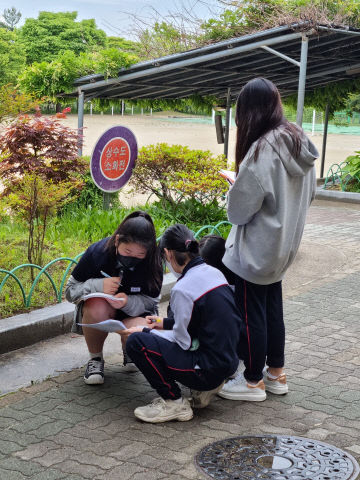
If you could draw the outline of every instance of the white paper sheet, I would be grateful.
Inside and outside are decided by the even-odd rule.
[[[118,297],[100,292],[96,292],[94,293],[88,294],[83,296],[82,299],[84,301],[88,299],[95,298],[101,298],[106,300],[113,308],[117,309],[121,309],[123,305],[124,299],[123,297]]]
[[[236,177],[236,173],[233,171],[232,171],[221,169],[219,172],[221,176],[227,180],[230,185],[234,185],[233,184],[235,181]]]
[[[126,326],[121,321],[113,319],[109,319],[107,320],[93,324],[84,324],[80,323],[79,325],[93,328],[107,332],[115,332],[117,331],[126,329]]]

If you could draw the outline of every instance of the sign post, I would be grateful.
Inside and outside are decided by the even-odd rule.
[[[105,131],[98,139],[93,151],[91,158],[90,168],[92,178],[97,187],[104,192],[104,209],[108,211],[109,207],[110,194],[119,190],[129,181],[138,155],[138,150],[136,138],[133,132],[125,126],[114,126]]]

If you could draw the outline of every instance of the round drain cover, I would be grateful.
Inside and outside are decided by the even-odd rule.
[[[223,480],[252,480],[256,479],[267,480],[355,480],[359,472],[359,466],[354,458],[345,452],[329,444],[301,437],[263,435],[265,436],[242,436],[230,438],[215,442],[203,448],[196,457],[196,465],[211,478]]]

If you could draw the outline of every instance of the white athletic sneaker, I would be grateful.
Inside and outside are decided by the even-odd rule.
[[[228,377],[230,379],[234,379],[239,373],[243,373],[245,369],[245,366],[243,360],[240,359],[239,362],[238,366],[234,373]]]
[[[193,412],[189,402],[186,398],[182,398],[182,403],[178,403],[173,400],[165,400],[160,397],[158,397],[151,403],[145,406],[136,408],[134,412],[135,417],[145,422],[152,423],[159,423],[173,420],[186,421],[193,419]]]
[[[90,359],[87,365],[86,371],[84,375],[84,382],[91,385],[104,384],[104,361],[99,357],[95,357],[97,358]]]
[[[279,395],[284,395],[288,393],[288,387],[285,373],[283,373],[274,379],[269,377],[268,372],[268,367],[265,367],[263,371],[263,383],[264,381],[266,391]]]
[[[209,404],[214,395],[220,391],[223,387],[225,383],[226,382],[222,382],[219,386],[214,389],[207,391],[203,391],[191,390],[190,405],[194,408],[198,408],[198,409],[207,407]]]
[[[256,384],[252,384],[247,381],[242,373],[237,375],[235,379],[229,381],[225,384],[223,388],[218,394],[220,397],[232,400],[257,401],[262,401],[266,400],[266,396],[265,387],[263,380],[261,380]]]

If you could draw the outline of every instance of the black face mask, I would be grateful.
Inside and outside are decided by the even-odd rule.
[[[135,257],[121,255],[121,254],[117,253],[116,256],[116,268],[122,269],[133,270],[143,259]]]

